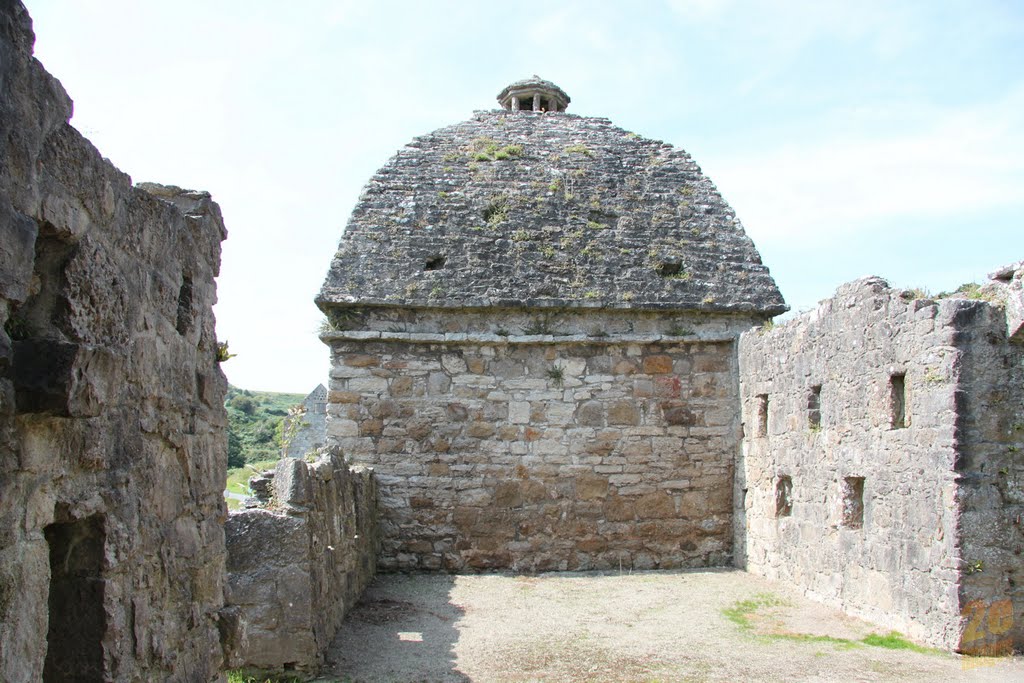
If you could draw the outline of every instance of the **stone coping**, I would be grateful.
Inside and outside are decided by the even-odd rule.
[[[623,335],[593,336],[585,334],[563,335],[501,335],[490,333],[420,333],[354,330],[352,331],[338,331],[321,334],[320,339],[325,343],[355,341],[376,341],[430,344],[448,344],[467,343],[497,345],[543,345],[566,344],[610,345],[670,343],[676,344],[733,342],[738,336],[727,334],[703,335],[692,334],[679,336],[669,335]]]

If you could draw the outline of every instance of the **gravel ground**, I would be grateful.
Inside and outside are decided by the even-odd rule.
[[[410,682],[748,681],[1024,681],[1024,658],[967,658],[931,651],[893,650],[856,643],[866,635],[885,631],[800,597],[785,587],[733,569],[677,572],[550,574],[535,576],[481,575],[380,575],[346,621],[332,647],[323,680],[359,683]],[[755,602],[746,629],[722,613],[747,599]]]

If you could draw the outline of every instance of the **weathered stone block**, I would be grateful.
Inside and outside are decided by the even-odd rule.
[[[380,365],[380,358],[374,355],[362,354],[351,354],[342,358],[342,362],[347,366],[357,368],[376,367]]]
[[[650,375],[659,374],[667,374],[673,372],[673,361],[671,356],[662,354],[652,355],[643,357],[643,372]]]
[[[530,404],[526,401],[514,401],[509,403],[509,422],[516,424],[528,424],[530,417]]]
[[[575,493],[577,498],[582,501],[601,499],[607,495],[609,487],[609,480],[605,477],[585,475],[576,478],[575,483]]]
[[[640,424],[640,411],[636,404],[632,401],[626,400],[621,400],[611,403],[608,407],[607,416],[609,425],[636,425]]]

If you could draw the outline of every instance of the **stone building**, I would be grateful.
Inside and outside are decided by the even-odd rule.
[[[504,109],[476,112],[472,119],[414,139],[371,178],[352,214],[318,300],[333,329],[320,337],[331,347],[328,440],[354,462],[374,466],[380,489],[383,568],[538,570],[710,566],[732,563],[734,463],[740,440],[736,343],[739,333],[787,309],[778,290],[732,210],[686,152],[613,126],[607,119],[566,114],[567,95],[551,83],[536,78],[512,84],[498,96]]]
[[[296,411],[285,418],[283,429],[284,435],[282,453],[284,457],[300,458],[324,446],[326,438],[326,424],[328,391],[324,385],[320,384],[304,398]]]
[[[996,273],[992,283],[974,295],[983,299],[953,298],[933,300],[892,289],[878,277],[844,285],[817,309],[773,329],[744,333],[738,349],[745,436],[737,480],[741,537],[738,564],[753,572],[798,586],[817,599],[945,648],[976,654],[1002,654],[1024,647],[1024,390],[1024,267],[1019,264]]]

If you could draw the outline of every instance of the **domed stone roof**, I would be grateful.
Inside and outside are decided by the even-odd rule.
[[[607,119],[552,112],[543,113],[497,110],[476,113],[470,120],[413,139],[368,181],[345,230],[317,302],[323,310],[338,306],[385,306],[439,308],[486,308],[490,307],[652,309],[778,314],[788,309],[756,249],[730,207],[686,152],[616,127]]]

